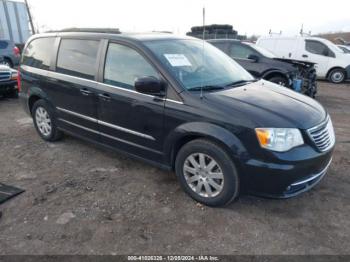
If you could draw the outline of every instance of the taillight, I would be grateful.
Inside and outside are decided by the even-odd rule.
[[[22,91],[21,90],[21,80],[20,71],[18,67],[17,83],[18,92]]]
[[[15,56],[20,56],[20,49],[19,48],[15,46],[13,49],[13,52]]]

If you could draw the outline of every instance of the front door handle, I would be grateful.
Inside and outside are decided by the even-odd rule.
[[[110,95],[106,94],[100,94],[98,95],[102,100],[106,101],[110,101],[111,99]]]
[[[80,89],[80,91],[83,95],[88,96],[93,94],[94,93],[85,88],[81,88],[83,89]]]
[[[304,58],[308,58],[308,55],[304,54],[301,56]]]

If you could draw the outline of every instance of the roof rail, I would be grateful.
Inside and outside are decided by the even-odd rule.
[[[121,31],[117,28],[68,28],[64,29],[56,31],[48,31],[51,32],[78,32],[95,33],[99,33],[116,34],[121,34]]]

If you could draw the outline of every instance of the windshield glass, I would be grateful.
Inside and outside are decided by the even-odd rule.
[[[342,46],[338,46],[339,48],[343,50],[343,52],[349,54],[350,52],[350,46],[349,49],[346,47]]]
[[[254,79],[250,74],[232,59],[215,47],[205,42],[197,40],[161,40],[146,42],[146,45],[178,80],[180,81],[185,88],[194,90],[203,87],[224,87],[238,82],[253,81]]]
[[[254,44],[247,44],[250,46],[258,52],[264,56],[268,58],[276,58],[277,56],[273,53],[266,49],[261,47]]]

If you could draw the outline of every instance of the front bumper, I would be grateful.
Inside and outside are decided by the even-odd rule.
[[[323,153],[319,153],[307,146],[305,146],[284,154],[284,161],[268,162],[251,159],[246,162],[243,167],[244,172],[243,179],[244,185],[247,191],[255,195],[273,198],[288,198],[296,196],[309,190],[319,183],[326,174],[332,160],[333,148],[327,152]]]
[[[8,81],[0,81],[0,94],[2,94],[10,92],[16,89],[17,89],[17,81],[15,80],[10,80]]]

